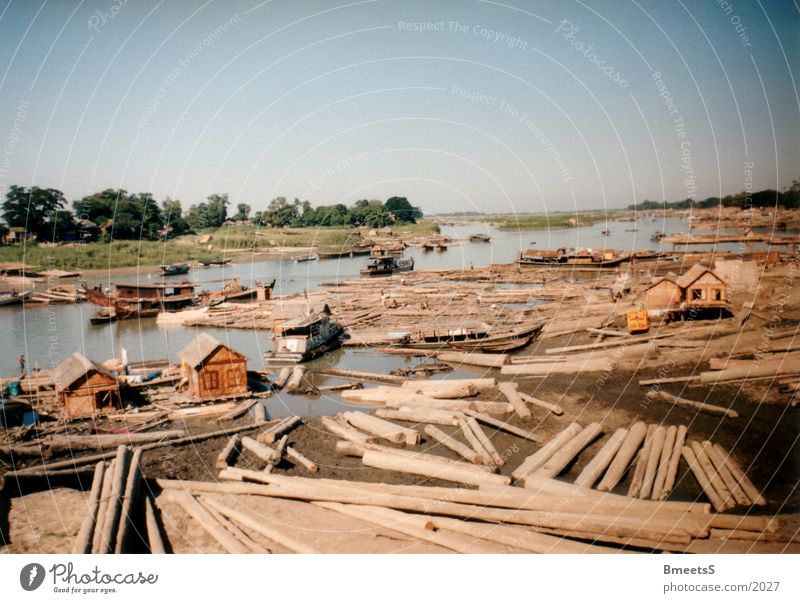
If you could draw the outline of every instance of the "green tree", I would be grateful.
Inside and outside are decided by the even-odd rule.
[[[168,197],[162,202],[161,211],[165,236],[178,236],[189,231],[189,227],[187,221],[183,216],[181,203],[180,200]]]
[[[251,206],[245,203],[238,203],[237,206],[237,213],[233,217],[234,220],[239,221],[245,221],[249,220],[251,210],[252,210]]]
[[[404,197],[391,197],[384,205],[387,211],[391,212],[399,223],[416,223],[416,220],[423,217],[422,211],[418,207],[412,206],[408,200]]]
[[[23,227],[29,232],[48,240],[48,227],[52,227],[54,223],[58,223],[58,212],[63,210],[66,205],[66,201],[61,191],[54,189],[42,189],[36,186],[28,188],[12,185],[7,192],[2,207],[4,219],[9,226],[16,227]],[[51,223],[52,218],[55,222]]]

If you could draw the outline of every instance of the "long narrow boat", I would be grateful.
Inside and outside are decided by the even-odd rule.
[[[161,274],[164,276],[170,276],[174,275],[187,274],[190,268],[189,264],[185,263],[180,263],[182,264],[160,265]]]
[[[227,264],[231,262],[231,258],[226,258],[222,259],[200,260],[199,262],[202,266],[206,267],[211,266],[222,266]]]
[[[506,353],[519,350],[531,344],[541,332],[545,323],[541,322],[509,331],[492,334],[482,339],[459,341],[448,343],[449,347],[460,351],[490,353]]]
[[[556,250],[536,250],[530,249],[525,252],[518,254],[516,261],[520,266],[546,266],[554,268],[567,268],[575,270],[594,270],[615,268],[623,263],[630,261],[632,255],[621,255],[611,251],[595,252],[588,250],[575,250],[567,251],[564,247]]]
[[[32,291],[26,291],[21,293],[13,292],[14,291],[0,294],[0,306],[5,305],[13,305],[23,303],[30,295]]]

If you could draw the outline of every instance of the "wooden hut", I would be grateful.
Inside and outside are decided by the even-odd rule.
[[[246,357],[208,335],[203,333],[181,350],[179,354],[183,371],[188,383],[190,396],[201,399],[225,397],[246,394],[248,390],[247,381]]]
[[[725,308],[727,303],[726,283],[708,268],[697,263],[675,281],[683,293],[683,303],[685,308]]]
[[[683,292],[676,282],[678,277],[674,273],[669,273],[653,283],[645,292],[645,306],[648,311],[655,310],[674,310],[679,308],[683,300]]]
[[[56,367],[54,380],[59,401],[63,406],[66,417],[87,417],[119,409],[121,405],[121,400],[118,381],[115,376],[102,366],[90,360],[77,351]]]

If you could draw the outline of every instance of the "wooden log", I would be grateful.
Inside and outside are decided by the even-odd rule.
[[[735,367],[718,371],[709,371],[700,373],[700,382],[705,383],[714,383],[747,380],[762,377],[768,377],[786,374],[794,374],[798,372],[797,368],[800,358],[799,354],[788,353],[780,355],[774,359],[752,362],[751,366]]]
[[[417,396],[419,397],[404,398],[386,401],[385,406],[391,409],[417,409],[428,410],[426,409],[459,412],[467,410],[476,410],[477,406],[473,400],[436,399],[428,397]]]
[[[245,400],[228,413],[224,415],[219,419],[222,421],[228,421],[237,419],[244,415],[252,408],[258,404],[257,411],[259,406],[265,413],[266,409],[259,404],[259,398],[250,398],[252,399]],[[257,420],[259,415],[256,412],[256,418]]]
[[[261,404],[256,404],[254,410],[254,420],[256,424],[261,425],[267,422],[267,411],[265,406]]]
[[[134,511],[137,506],[137,500],[141,475],[141,461],[142,451],[136,447],[133,452],[128,470],[122,503],[118,529],[116,535],[114,550],[114,554],[121,554],[127,551],[129,533],[133,525],[134,517]]]
[[[714,467],[731,493],[735,501],[739,504],[745,506],[750,506],[752,502],[727,466],[724,458],[711,442],[706,441],[702,443],[703,449],[712,463]]]
[[[280,460],[280,454],[274,449],[259,442],[252,438],[246,436],[241,438],[241,444],[243,448],[249,451],[268,464],[277,464]]]
[[[663,425],[659,425],[656,429],[653,435],[643,477],[641,489],[638,494],[639,498],[646,499],[651,497],[653,486],[658,468],[659,463],[662,455],[666,438],[666,429]]]
[[[159,495],[165,499],[179,505],[229,553],[240,554],[248,552],[246,546],[219,524],[207,510],[203,508],[189,491],[173,490],[168,490]]]
[[[122,503],[130,459],[130,452],[127,446],[122,445],[118,447],[115,459],[115,470],[112,476],[112,482],[110,496],[105,518],[98,552],[102,554],[113,553],[116,535],[120,519]]]
[[[639,385],[642,386],[659,385],[673,383],[684,383],[688,382],[699,381],[700,379],[699,375],[688,375],[684,376],[639,380]]]
[[[715,510],[720,511],[726,508],[723,500],[716,491],[700,465],[691,447],[685,445],[682,449],[682,454],[688,465],[702,489],[711,503]]]
[[[490,368],[499,368],[508,363],[509,358],[507,354],[492,354],[474,353],[452,352],[442,352],[437,355],[437,359],[441,362],[457,365],[465,364]]]
[[[616,430],[591,461],[583,469],[574,483],[579,486],[588,487],[592,487],[606,470],[611,463],[624,441],[628,433],[627,429],[621,428]]]
[[[276,379],[273,383],[273,387],[278,390],[283,389],[290,378],[292,373],[292,367],[282,367]]]
[[[481,446],[488,454],[492,464],[498,467],[502,467],[505,463],[504,460],[483,430],[475,419],[471,417],[467,417],[465,421],[468,427],[479,441]]]
[[[145,500],[145,520],[148,546],[151,554],[166,554],[166,550],[159,526],[155,508],[150,497],[146,495]]]
[[[414,423],[426,423],[455,426],[458,425],[459,418],[463,417],[462,413],[455,411],[448,411],[435,409],[407,408],[394,410],[392,409],[380,408],[375,411],[376,416],[383,418],[399,420]]]
[[[547,402],[521,392],[518,392],[518,394],[522,400],[528,403],[545,409],[556,415],[563,415],[564,412],[562,408],[558,405]]]
[[[688,428],[683,425],[679,425],[677,431],[676,438],[668,464],[665,480],[657,499],[658,500],[666,500],[673,488],[676,480],[681,456],[681,452],[684,445]]]
[[[338,440],[335,445],[335,452],[337,456],[349,456],[361,458],[365,450],[365,447],[348,440]]]
[[[282,419],[270,426],[258,435],[256,439],[260,442],[266,444],[272,444],[281,436],[289,431],[302,422],[301,418],[298,416],[290,416]]]
[[[103,483],[100,496],[96,523],[92,540],[92,553],[96,554],[100,552],[102,540],[103,526],[106,520],[108,506],[111,499],[111,494],[113,482],[113,477],[116,467],[116,458],[110,462],[105,471]]]
[[[689,443],[689,445],[694,453],[698,463],[699,463],[712,486],[719,495],[725,507],[723,510],[733,508],[736,504],[731,493],[708,457],[700,442],[694,441]]]
[[[517,391],[516,384],[511,382],[503,382],[498,384],[498,388],[508,401],[514,408],[518,416],[523,419],[526,419],[532,417],[530,411],[525,404]]]
[[[49,446],[75,450],[82,450],[112,448],[116,449],[119,445],[132,445],[136,444],[158,442],[162,440],[178,438],[186,435],[185,430],[160,431],[137,433],[91,435],[53,435],[46,438],[42,443]]]
[[[468,461],[473,463],[480,464],[482,460],[481,455],[471,448],[456,440],[433,425],[427,425],[424,430],[426,434],[444,446]]]
[[[418,432],[361,412],[345,412],[343,415],[346,421],[356,428],[396,444],[406,443],[409,439],[413,442],[418,442],[419,438]],[[412,436],[412,432],[416,437]]]
[[[540,449],[535,453],[529,456],[512,472],[512,476],[516,479],[521,480],[541,468],[552,455],[567,442],[584,429],[577,423],[572,423],[564,430],[555,436],[550,440]]]
[[[467,387],[471,387],[478,393],[493,389],[498,384],[494,378],[468,378],[466,379],[451,379],[439,380],[429,379],[423,380],[417,379],[404,381],[401,387],[413,389],[415,391],[424,391],[426,395],[430,395],[433,397],[442,397],[442,392],[447,392],[455,388],[463,386]]]
[[[94,530],[96,524],[100,498],[105,472],[105,463],[101,460],[95,467],[91,490],[90,491],[87,510],[72,549],[72,554],[82,554],[91,553]]]
[[[470,411],[465,411],[464,414],[474,418],[480,422],[498,429],[537,443],[541,443],[543,438],[535,434],[531,431],[517,427],[506,422],[492,417],[482,412]]]
[[[365,434],[331,417],[324,416],[319,418],[324,428],[333,434],[357,444],[363,444],[377,441],[376,437]]]
[[[437,545],[460,553],[485,554],[507,552],[504,548],[488,541],[445,532],[426,530],[410,523],[403,517],[404,513],[398,511],[394,511],[397,515],[391,517],[384,513],[378,512],[379,508],[366,505],[351,505],[332,502],[314,502],[315,505],[389,529],[425,541],[431,542]]]
[[[295,553],[308,554],[318,553],[318,551],[312,547],[292,537],[273,526],[268,524],[263,517],[256,518],[237,509],[232,508],[213,498],[209,497],[205,499],[207,504],[215,508],[223,515],[240,524],[246,528],[255,531],[281,546]]]
[[[243,544],[250,552],[258,554],[270,553],[270,551],[258,543],[242,530],[238,526],[223,515],[214,507],[208,504],[207,497],[199,497],[195,500],[220,524],[220,526],[231,534]]]
[[[359,371],[337,368],[327,368],[314,371],[320,374],[348,379],[357,381],[374,382],[384,384],[402,385],[406,378],[398,376],[363,371]]]
[[[468,425],[465,419],[461,419],[459,422],[459,427],[463,435],[470,446],[478,456],[479,464],[488,465],[493,464],[490,454],[483,446],[480,441]]]
[[[479,486],[485,484],[508,485],[511,481],[507,477],[471,470],[466,464],[453,462],[449,465],[439,462],[435,462],[425,458],[411,458],[401,455],[367,449],[362,457],[362,461],[365,465],[382,469],[402,472],[466,484]]]
[[[698,410],[707,413],[717,415],[727,416],[731,418],[738,418],[738,413],[734,410],[716,405],[690,400],[669,393],[662,390],[651,390],[648,394],[648,398],[668,402],[675,405]]]
[[[286,387],[287,391],[291,393],[300,391],[302,387],[302,382],[306,372],[306,368],[302,366],[293,366],[291,377]]]
[[[557,477],[578,454],[600,435],[603,431],[602,426],[596,422],[590,424],[561,447],[535,472],[540,476]]]
[[[286,446],[286,456],[294,462],[303,466],[311,473],[316,473],[318,470],[318,465],[307,458],[291,446]]]
[[[678,430],[677,426],[668,426],[665,433],[665,437],[650,495],[651,500],[659,500],[665,484],[668,471],[669,462],[673,453]]]
[[[744,491],[746,495],[752,502],[752,504],[762,506],[767,504],[766,500],[746,475],[728,452],[718,444],[714,444],[714,446],[725,461],[727,467]]]
[[[588,372],[607,372],[613,370],[613,365],[611,361],[606,358],[598,358],[591,360],[583,360],[564,362],[555,361],[551,363],[542,362],[519,364],[509,364],[501,367],[501,375],[510,375],[524,377],[528,376],[535,377],[546,377],[552,374],[578,374]]]
[[[229,464],[233,462],[238,454],[241,438],[239,434],[234,434],[228,441],[225,446],[220,452],[216,460],[215,465],[216,469],[225,469]]]
[[[647,464],[649,457],[652,439],[657,427],[658,426],[652,424],[647,426],[647,431],[644,440],[643,448],[639,451],[639,456],[637,461],[628,491],[628,496],[633,497],[638,497],[640,491],[643,483]]]

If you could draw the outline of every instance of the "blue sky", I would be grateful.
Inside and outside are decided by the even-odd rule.
[[[60,188],[70,200],[110,187],[180,198],[185,208],[215,191],[259,209],[278,195],[325,204],[403,195],[429,213],[464,210],[485,212],[542,211],[622,207],[643,199],[705,198],[744,190],[748,164],[752,164],[753,189],[784,188],[800,175],[800,13],[795,2],[646,2],[339,1],[203,2],[120,0],[73,2],[11,1],[0,10],[0,188],[15,184]]]

